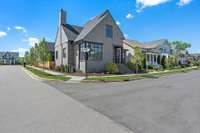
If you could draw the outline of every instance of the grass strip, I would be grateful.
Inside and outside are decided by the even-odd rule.
[[[137,74],[125,76],[121,75],[121,76],[119,75],[115,76],[111,76],[103,77],[105,76],[97,77],[90,77],[86,80],[92,81],[96,81],[111,82],[127,81],[142,79],[147,78],[158,78],[162,76],[174,74],[180,73],[184,73],[189,72],[195,70],[200,70],[200,67],[189,67],[187,68],[183,68],[175,69],[164,71],[162,71],[154,73],[153,73]]]
[[[28,67],[24,67],[35,75],[41,78],[49,80],[55,80],[66,81],[70,79],[69,77],[61,76],[56,76],[42,71],[37,69],[32,68],[27,66]]]

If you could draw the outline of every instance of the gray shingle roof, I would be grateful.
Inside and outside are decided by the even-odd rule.
[[[161,40],[157,40],[143,43],[146,45],[146,48],[156,48],[160,46],[160,45],[164,45],[167,44],[168,46],[169,43],[167,39],[159,39]]]
[[[95,17],[89,21],[84,25],[83,29],[80,33],[75,40],[75,41],[79,41],[83,39],[85,38],[83,37],[86,37],[95,26],[96,28],[96,25],[100,23],[109,13],[110,15],[110,13],[107,9],[105,12],[100,15]]]
[[[97,26],[103,19],[109,15],[110,15],[110,14],[109,10],[106,10],[106,11],[99,15],[93,18],[86,23],[83,27],[79,26],[73,25],[68,24],[62,25],[67,36],[67,37],[70,41],[74,41],[76,42],[82,40]]]
[[[142,48],[143,46],[143,44],[142,43],[135,40],[125,39],[124,42],[125,43],[131,46],[132,47],[138,47]]]
[[[62,25],[64,29],[65,33],[70,41],[74,41],[80,33],[81,32],[83,28],[79,26],[67,24],[63,25]]]

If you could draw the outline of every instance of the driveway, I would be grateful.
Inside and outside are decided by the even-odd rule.
[[[85,106],[71,98],[65,95],[49,85],[45,84],[38,80],[33,79],[25,73],[23,69],[19,66],[1,66],[0,69],[0,133],[133,133],[125,127],[117,123],[105,116]]]
[[[200,71],[195,71],[188,73],[180,74],[164,77],[157,79],[147,79],[135,81],[128,82],[114,83],[91,83],[73,84],[69,84],[57,82],[45,82],[48,84],[56,88],[60,91],[69,96],[81,102],[85,105],[103,114],[117,122],[138,133],[200,133]]]

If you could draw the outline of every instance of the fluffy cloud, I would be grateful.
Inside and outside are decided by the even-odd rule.
[[[29,45],[33,47],[33,45],[34,47],[36,43],[39,43],[39,39],[34,37],[30,37],[27,39],[21,40],[24,42],[28,42]]]
[[[158,5],[164,3],[168,2],[169,1],[171,0],[136,0],[136,2],[137,12],[141,12],[144,8]]]
[[[176,4],[179,6],[183,6],[188,4],[192,2],[192,0],[181,0]]]
[[[2,31],[0,31],[0,38],[2,38],[8,35],[7,34],[7,33]]]
[[[119,20],[118,22],[117,20],[116,23],[119,27],[120,23]]]
[[[131,19],[135,17],[130,13],[129,12],[126,16],[127,19]]]
[[[19,31],[21,31],[25,33],[27,32],[25,28],[21,26],[15,26],[15,29]]]

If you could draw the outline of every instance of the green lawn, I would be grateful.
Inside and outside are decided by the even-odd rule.
[[[27,66],[26,69],[33,73],[35,75],[41,78],[49,80],[55,80],[66,81],[70,79],[69,77],[59,76],[52,75],[48,73],[35,69]]]
[[[173,74],[179,73],[183,73],[195,70],[200,70],[200,68],[198,67],[190,67],[186,68],[182,68],[170,70],[165,71],[161,71],[153,73],[137,74],[125,76],[121,75],[120,77],[120,75],[110,76],[94,77],[90,77],[86,80],[95,81],[111,82],[123,81],[126,81],[135,80],[147,78],[158,78],[162,76]]]

